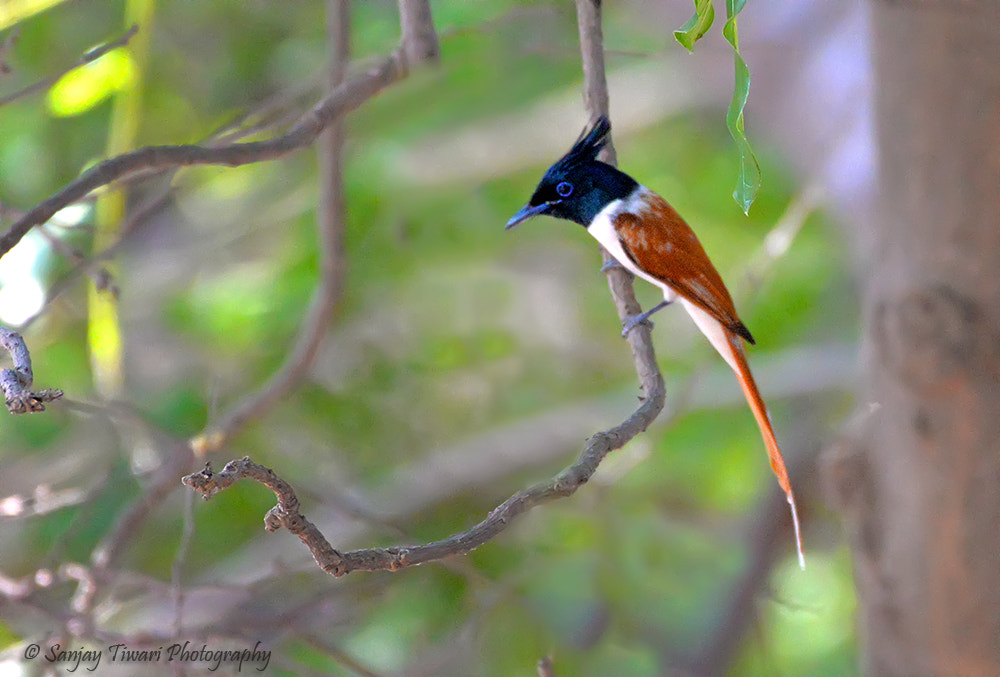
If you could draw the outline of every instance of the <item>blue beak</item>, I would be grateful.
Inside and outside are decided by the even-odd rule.
[[[506,224],[505,230],[508,230],[524,221],[529,219],[539,214],[545,213],[552,205],[551,201],[536,206],[526,205],[519,210]]]

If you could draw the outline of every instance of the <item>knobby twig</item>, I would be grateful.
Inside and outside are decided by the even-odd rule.
[[[271,470],[246,458],[229,462],[220,473],[215,473],[208,464],[203,471],[182,478],[182,483],[200,492],[206,499],[242,479],[252,479],[266,486],[275,493],[279,503],[265,516],[265,528],[271,532],[283,527],[298,537],[310,550],[318,566],[326,572],[338,577],[354,571],[393,571],[470,552],[494,538],[519,516],[539,504],[571,495],[591,478],[607,454],[623,446],[646,428],[663,407],[664,393],[662,385],[659,392],[645,398],[639,408],[620,425],[590,437],[577,461],[549,480],[515,493],[480,522],[466,531],[442,540],[422,545],[364,549],[343,553],[336,551],[319,530],[299,512],[299,501],[292,487]]]
[[[126,45],[136,34],[139,30],[139,25],[133,25],[127,32],[117,39],[94,48],[83,54],[77,62],[62,71],[0,98],[0,106],[6,105],[19,99],[47,89],[53,85],[61,78],[72,71],[96,60],[114,49]]]
[[[317,227],[320,253],[319,278],[293,348],[283,364],[263,386],[245,396],[217,421],[190,441],[196,454],[204,455],[220,448],[249,422],[255,420],[295,388],[307,374],[313,363],[342,292],[345,263],[343,251],[343,238],[345,211],[342,159],[343,135],[342,116],[330,120],[317,145],[320,174],[320,202],[317,212]],[[349,58],[349,3],[344,0],[329,3],[327,29],[331,58],[328,78],[330,89],[335,92],[343,83]]]
[[[220,473],[213,472],[208,462],[201,472],[188,475],[182,478],[182,483],[201,492],[206,500],[218,492],[245,478],[252,479],[266,486],[274,492],[278,499],[278,504],[265,515],[265,527],[270,533],[283,527],[299,537],[309,548],[319,566],[326,572],[339,576],[349,572],[342,567],[343,557],[335,551],[319,530],[299,512],[299,501],[292,487],[268,468],[252,462],[247,456],[240,460],[230,461]]]
[[[285,134],[265,141],[237,143],[211,147],[192,145],[149,146],[105,160],[93,166],[57,192],[25,213],[0,238],[0,258],[4,255],[34,227],[46,221],[62,208],[82,198],[92,191],[137,171],[210,164],[236,166],[279,158],[309,146],[332,121],[355,109],[391,84],[406,76],[407,62],[401,50],[397,50],[374,68],[346,81],[301,117]]]
[[[64,394],[62,390],[48,389],[37,391],[29,390],[33,383],[33,374],[30,355],[27,347],[20,334],[0,326],[0,345],[10,354],[13,361],[13,368],[0,371],[0,389],[4,391],[6,405],[10,413],[17,414],[41,412],[45,410],[45,403],[60,399]]]

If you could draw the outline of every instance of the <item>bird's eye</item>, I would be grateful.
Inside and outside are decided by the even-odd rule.
[[[563,198],[569,197],[573,191],[573,184],[564,181],[557,184],[556,191],[559,196]]]

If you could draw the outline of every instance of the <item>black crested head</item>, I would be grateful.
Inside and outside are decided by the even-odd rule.
[[[610,119],[603,115],[596,118],[589,127],[584,128],[574,145],[565,155],[550,168],[549,172],[557,171],[568,172],[581,165],[595,161],[598,154],[608,142],[611,129]]]
[[[511,218],[506,227],[510,228],[538,214],[544,214],[573,221],[587,227],[598,213],[611,201],[628,196],[638,185],[632,178],[607,164],[596,159],[598,154],[608,142],[611,126],[607,117],[599,116],[585,129],[569,151],[550,167],[536,188],[529,202]]]

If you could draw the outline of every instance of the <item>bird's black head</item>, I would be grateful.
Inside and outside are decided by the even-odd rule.
[[[607,164],[597,160],[596,156],[607,143],[611,127],[607,117],[600,115],[580,136],[568,153],[550,167],[538,185],[529,202],[510,219],[505,228],[509,229],[534,216],[544,214],[573,221],[586,227],[610,201],[628,196],[638,184],[630,177]]]

